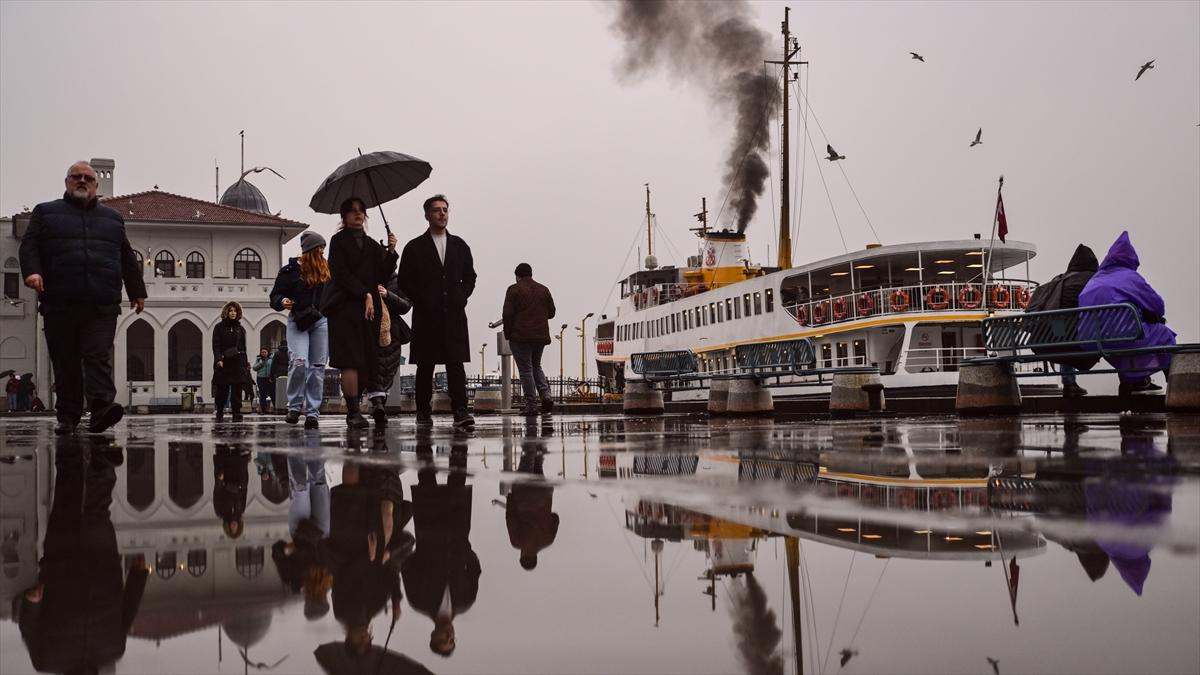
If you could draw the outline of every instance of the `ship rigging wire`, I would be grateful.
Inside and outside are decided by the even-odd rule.
[[[822,669],[827,662],[831,653],[844,604],[846,594],[856,558],[857,551],[853,551],[838,606],[832,630],[825,654],[821,661]]]
[[[640,241],[641,222],[639,217],[639,224],[626,255],[618,270],[618,274],[616,278],[609,286],[609,291],[603,304],[601,310],[602,315],[606,312],[613,293],[625,272],[625,267],[633,250]]]

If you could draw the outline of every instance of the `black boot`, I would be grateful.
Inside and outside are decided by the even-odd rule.
[[[348,428],[353,429],[360,429],[369,427],[370,423],[364,418],[360,411],[360,401],[359,397],[350,398],[346,396],[345,400],[347,411],[346,419]]]
[[[235,401],[232,406],[232,413],[231,418],[233,423],[239,423],[243,421],[243,416],[241,410],[241,401]]]
[[[387,416],[384,397],[375,397],[371,399],[372,407],[371,414],[377,427],[385,427],[387,424]]]

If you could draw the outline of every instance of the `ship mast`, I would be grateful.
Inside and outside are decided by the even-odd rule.
[[[650,192],[649,183],[645,184],[646,194],[647,246],[647,256],[645,260],[645,267],[648,269],[653,269],[657,267],[657,262],[653,255],[652,230],[653,232],[653,216],[650,203]]]
[[[789,152],[790,140],[789,109],[789,94],[788,87],[794,76],[790,72],[790,66],[806,65],[805,61],[792,60],[800,51],[798,40],[790,35],[789,20],[790,8],[785,6],[785,17],[782,23],[783,47],[783,61],[767,61],[773,64],[781,65],[783,69],[783,77],[781,129],[781,200],[778,245],[778,267],[783,270],[792,267],[791,253],[792,249],[790,234],[790,203],[788,186],[790,182],[790,169]]]

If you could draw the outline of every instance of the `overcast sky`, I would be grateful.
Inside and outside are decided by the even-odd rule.
[[[269,165],[287,177],[252,176],[275,209],[330,236],[337,218],[309,211],[310,194],[333,168],[362,150],[395,149],[430,161],[434,174],[421,188],[384,207],[401,242],[424,231],[419,203],[432,192],[445,192],[452,203],[450,229],[472,245],[481,281],[469,308],[473,344],[488,343],[490,371],[496,342],[485,323],[496,319],[515,264],[526,260],[556,296],[562,323],[614,310],[613,283],[635,263],[623,264],[644,215],[644,182],[652,185],[654,210],[668,240],[655,245],[660,262],[682,264],[695,247],[691,217],[705,196],[714,212],[725,197],[720,181],[732,126],[707,92],[657,71],[633,81],[617,76],[623,45],[611,29],[613,5],[583,2],[398,4],[244,3],[32,3],[0,2],[0,214],[60,196],[64,170],[76,158],[114,157],[118,194],[159,188],[197,198],[214,199],[214,160],[221,165],[222,190],[238,175],[238,130],[246,130],[246,166]],[[1128,229],[1143,261],[1142,272],[1166,299],[1169,324],[1187,341],[1200,341],[1200,2],[1172,3],[805,3],[793,5],[792,29],[804,49],[813,110],[828,138],[809,121],[815,145],[834,144],[850,182],[823,160],[828,198],[810,155],[795,264],[843,253],[833,211],[852,250],[874,239],[850,190],[852,186],[884,244],[965,237],[990,231],[997,177],[1003,173],[1010,237],[1038,245],[1032,277],[1043,280],[1063,269],[1076,243],[1089,243],[1101,257],[1122,229]],[[753,256],[762,263],[775,250],[776,184],[748,230]],[[754,20],[777,41],[783,3],[753,3]],[[579,340],[567,341],[567,374],[579,372]],[[1138,66],[1152,58],[1156,66],[1135,83]],[[979,126],[985,143],[967,148]],[[370,231],[383,232],[374,214]]]

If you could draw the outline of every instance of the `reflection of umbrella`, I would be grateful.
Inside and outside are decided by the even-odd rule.
[[[418,186],[430,175],[432,169],[429,163],[414,157],[393,151],[381,151],[363,155],[360,150],[359,156],[345,163],[328,176],[314,194],[310,202],[310,208],[319,213],[337,214],[341,203],[349,197],[356,197],[362,200],[367,208],[378,206],[397,198]],[[390,231],[384,214],[383,219],[389,235]]]
[[[15,370],[10,369],[8,370],[0,371],[0,378],[15,375]]]
[[[405,655],[376,646],[371,646],[367,654],[359,658],[348,653],[343,642],[337,641],[320,645],[314,653],[318,662],[328,675],[376,675],[386,673],[390,675],[433,675],[426,667]]]

